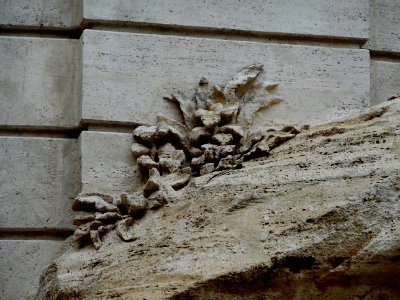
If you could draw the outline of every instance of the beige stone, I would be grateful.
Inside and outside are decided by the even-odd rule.
[[[134,194],[123,194],[121,195],[121,199],[122,205],[124,205],[125,206],[128,213],[131,214],[145,211],[147,205],[147,201],[142,194],[142,192],[141,191]]]
[[[98,231],[96,230],[90,230],[90,237],[93,244],[95,248],[95,249],[99,249],[100,248],[102,243],[101,242],[100,236]]]
[[[153,168],[158,168],[160,163],[156,162],[147,155],[143,155],[139,157],[138,156],[137,163],[138,167],[142,170],[149,170]]]
[[[157,113],[162,113],[176,120],[181,120],[178,109],[162,98],[174,91],[180,91],[190,95],[202,76],[206,76],[210,83],[223,86],[243,66],[250,65],[256,62],[264,65],[265,73],[259,76],[261,82],[269,80],[280,84],[267,98],[258,96],[247,105],[257,107],[261,104],[270,105],[270,109],[265,109],[258,114],[262,116],[258,125],[276,123],[283,125],[303,123],[316,124],[347,115],[369,105],[369,52],[364,50],[277,44],[213,39],[124,33],[90,30],[85,30],[83,34],[83,120],[108,121],[155,125]],[[284,101],[272,101],[273,97],[278,97]]]
[[[387,52],[395,52],[400,53],[400,2],[397,0],[370,0],[370,10],[369,39],[367,43],[364,47],[371,50]]]
[[[9,37],[3,35],[0,39],[0,60],[2,64],[0,71],[0,124],[8,126],[41,127],[75,127],[79,125],[80,119],[80,104],[79,100],[80,76],[79,66],[80,62],[80,44],[79,40],[51,38]]]
[[[387,100],[391,96],[396,93],[400,92],[400,63],[392,62],[371,60],[371,105],[379,104]]]
[[[201,176],[208,174],[214,171],[215,167],[214,168],[214,163],[206,163],[200,168],[200,172],[199,172]]]
[[[0,163],[1,167],[0,176],[0,228],[16,228],[23,229],[42,228],[59,229],[72,228],[71,200],[78,195],[80,186],[79,150],[77,141],[72,139],[21,137],[8,137],[2,136],[0,140]]]
[[[213,139],[217,144],[221,145],[225,145],[230,144],[233,140],[233,138],[231,134],[220,133],[213,135]]]
[[[130,217],[129,217],[117,222],[116,231],[117,235],[124,241],[131,241],[135,239],[136,238],[134,234],[132,226],[134,222],[134,220]]]
[[[284,35],[291,34],[343,37],[352,38],[368,38],[368,0],[347,1],[339,0],[333,6],[330,0],[312,0],[299,2],[294,0],[283,1],[279,0],[271,0],[266,2],[262,0],[247,0],[237,1],[221,0],[217,1],[207,0],[202,1],[186,0],[138,0],[134,2],[119,0],[84,0],[84,16],[85,20],[110,22],[108,21],[116,21],[130,22],[145,25],[151,25],[155,24],[174,27],[191,27],[203,29],[215,29],[248,31],[260,33]]]
[[[39,278],[42,271],[51,261],[63,242],[59,241],[33,240],[0,240],[0,298],[10,300],[28,299],[35,294],[39,283]]]
[[[135,192],[142,184],[138,173],[133,155],[131,151],[132,135],[123,133],[98,132],[84,131],[80,137],[81,160],[82,178],[82,193],[94,193],[111,194],[118,198],[122,192],[131,193]]]
[[[102,197],[95,195],[81,195],[77,197],[73,201],[72,205],[72,209],[75,210],[92,211],[96,210],[103,213],[112,212],[119,212],[117,207],[112,203],[109,203],[102,198]],[[96,218],[97,220],[97,215]]]
[[[82,20],[83,1],[79,0],[0,0],[0,26],[13,28],[18,27],[30,28],[32,27],[65,29],[66,28],[77,28],[80,24]]]
[[[166,171],[170,173],[175,171],[179,169],[184,162],[186,161],[186,157],[184,151],[179,149],[176,149],[172,144],[168,143],[159,148],[158,151],[158,158],[160,167]]]
[[[38,296],[47,295],[53,297],[109,298],[117,294],[122,298],[173,298],[232,299],[284,298],[321,299],[356,298],[358,294],[371,298],[387,297],[396,298],[400,291],[397,284],[400,267],[399,263],[400,233],[399,181],[400,167],[399,135],[400,97],[346,119],[311,128],[272,150],[269,157],[245,163],[241,169],[224,171],[197,177],[184,189],[176,193],[177,198],[158,210],[150,211],[130,228],[137,239],[131,243],[122,243],[114,232],[104,236],[102,249],[95,251],[92,245],[79,250],[66,244],[65,252],[53,262],[57,267],[47,272]],[[82,268],[91,263],[95,264],[93,268]]]
[[[146,155],[150,154],[150,149],[138,143],[133,143],[131,147],[131,150],[134,156],[137,157],[144,155]]]

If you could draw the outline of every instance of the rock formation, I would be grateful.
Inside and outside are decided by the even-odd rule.
[[[183,156],[167,144],[160,153],[158,161],[153,157],[154,149],[134,145],[134,152],[144,156],[142,166],[151,165],[145,190],[151,194],[146,198],[123,194],[120,205],[97,195],[84,195],[76,205],[94,208],[98,211],[89,217],[90,222],[82,230],[87,238],[91,238],[95,246],[99,241],[99,233],[109,230],[104,220],[117,220],[118,209],[122,218],[116,226],[120,228],[103,235],[101,248],[95,250],[91,244],[77,249],[72,238],[68,239],[61,254],[43,273],[37,298],[42,299],[322,299],[394,299],[400,296],[400,99],[395,98],[352,117],[309,129],[288,140],[296,132],[289,126],[281,131],[286,133],[270,141],[262,139],[240,144],[250,157],[256,157],[272,146],[287,141],[270,151],[269,155],[242,162],[242,168],[234,168],[235,161],[229,159],[229,147],[224,160],[219,160],[220,170],[216,172],[205,158],[199,171],[182,190],[169,189],[173,182],[178,187],[187,183],[177,175],[165,180],[164,170],[178,170],[185,176],[185,164],[178,166],[173,160],[182,162]],[[233,137],[240,129],[230,124],[211,135],[212,145],[229,146]],[[196,150],[185,149],[186,160],[189,151],[196,153],[193,157],[212,156],[216,146],[204,144]],[[216,126],[218,118],[215,114],[202,111],[198,114],[205,128]],[[162,209],[147,209],[143,217],[133,218],[146,208],[149,198],[155,207],[163,205]],[[216,96],[227,93],[235,98],[231,85],[215,91]],[[143,140],[153,135],[157,128],[141,128]],[[181,110],[189,116],[194,109],[189,104]],[[209,137],[201,128],[191,135]],[[168,202],[163,204],[161,193],[169,193]],[[165,127],[171,132],[172,125],[166,123]],[[121,212],[120,207],[130,211]]]

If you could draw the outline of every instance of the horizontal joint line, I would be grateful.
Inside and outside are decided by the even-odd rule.
[[[0,228],[0,240],[60,240],[60,241],[64,240],[68,237],[73,234],[73,230],[68,228],[52,229],[53,228],[45,229],[12,229]]]
[[[199,27],[175,25],[151,24],[145,23],[118,21],[85,21],[83,25],[84,29],[88,29],[123,32],[134,33],[168,35],[191,37],[199,37],[219,39],[224,39],[250,41],[308,45],[315,45],[327,47],[359,48],[366,43],[367,39],[361,38],[339,37],[302,34],[279,33],[273,32],[264,32],[232,29]]]

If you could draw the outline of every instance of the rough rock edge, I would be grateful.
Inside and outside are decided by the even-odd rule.
[[[384,298],[396,299],[400,292],[397,280],[400,274],[400,242],[399,221],[400,181],[399,175],[400,98],[369,109],[355,117],[317,127],[272,152],[271,158],[248,163],[249,171],[278,169],[283,157],[293,156],[293,151],[301,152],[293,162],[288,161],[292,167],[310,169],[303,176],[330,166],[324,180],[316,173],[306,181],[300,181],[299,188],[310,192],[309,182],[328,184],[318,186],[326,187],[340,179],[343,187],[334,185],[330,187],[342,203],[338,202],[315,217],[307,217],[298,230],[295,226],[280,230],[271,235],[271,247],[277,247],[282,252],[268,255],[260,251],[262,258],[259,263],[252,262],[253,256],[244,254],[243,261],[233,257],[233,265],[226,263],[219,267],[215,275],[208,269],[205,262],[218,263],[219,257],[207,256],[205,260],[199,255],[201,269],[207,276],[198,279],[194,274],[196,267],[185,271],[178,264],[176,272],[171,272],[165,277],[157,277],[160,263],[166,263],[171,258],[162,254],[171,247],[171,256],[178,256],[179,249],[188,249],[188,253],[201,254],[204,248],[194,246],[193,242],[204,240],[203,245],[214,242],[215,234],[204,221],[208,219],[209,225],[236,212],[245,217],[250,211],[257,212],[261,204],[256,187],[232,194],[231,206],[226,207],[215,219],[201,217],[205,212],[217,214],[219,202],[202,194],[214,186],[220,191],[222,184],[237,173],[244,174],[244,170],[229,171],[226,178],[220,173],[199,177],[194,187],[189,187],[192,193],[199,193],[199,199],[191,203],[191,217],[200,226],[196,231],[185,233],[193,237],[192,242],[156,242],[142,237],[137,244],[115,249],[111,266],[107,248],[94,252],[89,248],[84,251],[95,258],[87,262],[87,269],[77,261],[76,249],[65,247],[63,256],[57,259],[42,276],[38,299],[80,299],[89,298],[94,299],[116,297],[127,299],[146,297],[150,298],[193,299],[257,299],[264,297],[279,299],[295,298],[304,299],[328,299],[364,297],[369,299]],[[318,194],[311,194],[299,201],[288,202],[299,208],[308,209],[302,203],[313,198],[317,204],[311,211],[290,215],[292,219],[285,219],[289,224],[300,214],[306,215],[328,203]],[[285,193],[295,182],[282,178],[281,183],[264,185],[260,188],[278,196],[280,191]],[[96,274],[107,280],[107,271],[112,273],[119,268],[127,268],[121,275],[124,281],[103,281],[96,285]],[[168,228],[162,227],[170,221],[161,219],[159,225],[145,218],[143,226],[147,223],[157,231],[161,229],[160,236],[169,235]],[[313,161],[314,156],[320,156],[327,164],[323,167],[308,167],[308,157]],[[245,228],[229,228],[222,225],[222,232],[232,230],[231,237],[240,236]],[[64,276],[69,264],[79,269],[70,280]],[[277,212],[284,211],[283,202],[274,203],[271,197],[269,206]],[[145,278],[148,288],[143,287],[141,281],[141,270],[149,270],[149,275]],[[83,277],[89,276],[85,284],[70,285]],[[310,244],[305,240],[310,234],[320,238]],[[140,261],[140,269],[132,273],[136,261]],[[220,248],[225,250],[227,255],[234,255],[231,248]],[[382,165],[376,168],[373,162],[365,159],[374,159]],[[342,177],[332,173],[345,170]],[[342,156],[335,154],[337,149],[344,151]],[[109,241],[107,247],[114,248],[113,241]],[[156,257],[157,265],[152,264],[152,257]],[[333,245],[327,233],[333,234]],[[113,283],[123,283],[129,280],[128,286]],[[225,205],[229,204],[229,197],[225,197]],[[352,173],[347,171],[347,165],[351,166]],[[264,220],[264,224],[270,224],[272,220]],[[341,192],[349,192],[350,198]],[[281,242],[283,248],[274,245]],[[298,236],[303,240],[292,240]],[[175,213],[173,206],[169,213]],[[265,243],[264,238],[257,243]]]

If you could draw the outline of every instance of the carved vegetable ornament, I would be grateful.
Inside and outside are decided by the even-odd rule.
[[[183,123],[161,114],[157,116],[157,124],[150,126],[139,126],[133,132],[134,143],[131,148],[144,184],[142,190],[134,194],[123,193],[118,200],[104,194],[86,194],[78,196],[73,203],[72,209],[86,212],[75,218],[74,225],[79,226],[73,237],[79,246],[91,242],[97,250],[101,247],[101,236],[112,230],[116,230],[118,236],[124,241],[131,241],[138,238],[134,230],[134,224],[145,215],[146,211],[158,209],[170,202],[179,201],[182,197],[181,191],[190,181],[191,177],[203,176],[209,173],[238,168],[242,168],[244,161],[267,156],[271,150],[295,136],[301,131],[293,126],[286,126],[280,130],[271,129],[262,133],[251,133],[251,126],[257,113],[283,100],[275,96],[278,84],[274,82],[261,82],[257,80],[264,67],[259,63],[241,69],[224,87],[210,84],[206,78],[201,78],[195,93],[190,99],[179,94],[172,95],[163,99],[179,106],[183,119]],[[256,91],[262,89],[267,99],[257,106],[246,107],[246,103],[250,102]]]

